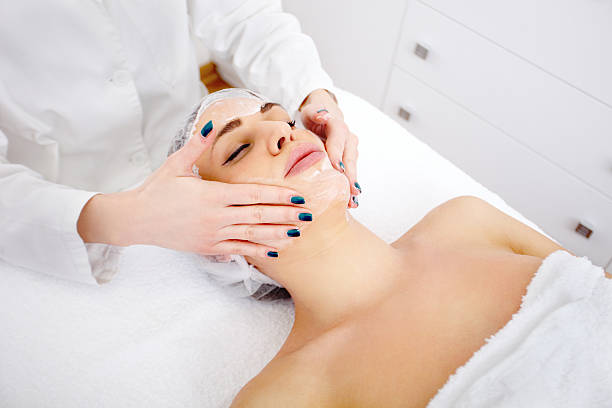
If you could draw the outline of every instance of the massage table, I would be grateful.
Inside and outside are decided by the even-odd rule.
[[[0,262],[0,407],[200,407],[228,407],[237,392],[273,358],[290,331],[294,316],[292,300],[258,301],[248,297],[238,297],[203,270],[201,255],[136,244],[125,249],[119,263],[119,272],[111,282],[98,287],[63,280]],[[541,232],[539,228],[504,202],[499,196],[481,185],[372,105],[348,92],[335,89],[349,127],[359,138],[358,180],[363,189],[358,208],[349,210],[355,218],[389,243],[397,239],[434,207],[458,195],[475,195]]]

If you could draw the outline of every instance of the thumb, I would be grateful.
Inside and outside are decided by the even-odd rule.
[[[309,104],[303,108],[302,112],[302,116],[303,122],[309,122],[313,124],[325,124],[332,116],[329,112],[324,106],[312,104]]]
[[[213,121],[208,121],[201,129],[197,129],[184,146],[175,153],[177,156],[178,161],[185,170],[191,171],[193,165],[206,150],[210,145],[216,133],[213,127]]]
[[[327,122],[331,119],[331,115],[325,107],[319,105],[309,104],[303,108],[302,113],[302,123],[304,124],[305,128],[311,131],[321,137],[324,137],[326,132],[326,126]]]

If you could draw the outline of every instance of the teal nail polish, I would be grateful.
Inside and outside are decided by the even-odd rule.
[[[267,256],[272,257],[278,257],[278,252],[274,251],[268,251]]]
[[[202,137],[207,137],[207,135],[211,132],[213,128],[213,124],[212,121],[208,121],[202,129],[201,132]]]
[[[299,230],[297,229],[291,229],[287,231],[287,235],[291,237],[299,237],[301,235]]]
[[[295,204],[305,204],[305,201],[303,197],[299,196],[295,196],[291,197],[291,202]]]
[[[342,169],[344,171],[345,171],[345,167],[342,161],[341,162],[340,160],[339,165]]]
[[[357,189],[358,189],[360,193],[362,192],[361,188],[358,182],[355,182],[354,184]]]
[[[323,108],[324,109],[320,109],[315,112],[317,113],[326,112],[330,113],[329,112],[327,109]]]
[[[312,221],[312,214],[310,213],[300,213],[298,217],[300,221]]]
[[[357,197],[358,196],[352,196],[352,199],[354,203],[358,206],[359,204]]]

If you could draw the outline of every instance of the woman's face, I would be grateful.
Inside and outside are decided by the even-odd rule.
[[[196,162],[202,179],[231,183],[249,183],[274,185],[292,188],[299,192],[306,200],[305,206],[311,210],[315,216],[333,204],[342,201],[346,207],[350,194],[349,179],[332,167],[323,142],[318,136],[307,130],[298,128],[294,126],[288,113],[279,105],[246,98],[232,98],[215,102],[203,112],[196,125],[196,136],[208,121],[212,120],[217,133],[214,142]],[[311,155],[288,173],[292,163],[291,154],[296,148],[305,149],[306,145],[319,152]]]

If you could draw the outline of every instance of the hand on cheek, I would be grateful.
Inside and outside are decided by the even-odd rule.
[[[345,166],[345,174],[349,180],[351,192],[351,198],[349,204],[349,208],[356,208],[359,204],[358,197],[361,193],[361,186],[357,181],[356,166],[358,155],[358,140],[356,136],[349,131],[349,136],[346,140],[343,153],[343,162]]]
[[[357,196],[361,193],[361,187],[357,181],[356,166],[358,155],[357,144],[358,146],[358,139],[348,128],[344,121],[333,117],[330,113],[324,112],[318,120],[324,125],[324,133],[326,137],[325,144],[330,160],[335,168],[346,176],[350,184],[350,189],[351,195],[346,207],[351,208],[356,208],[359,204]]]
[[[339,171],[345,174],[349,180],[351,192],[351,196],[347,205],[348,208],[355,208],[359,205],[357,196],[361,193],[361,187],[357,181],[356,166],[358,155],[357,144],[358,146],[358,138],[349,130],[340,113],[340,117],[337,116],[326,107],[317,106],[314,104],[308,104],[303,107],[302,114],[302,121],[309,130],[316,134],[323,140],[332,165]]]

